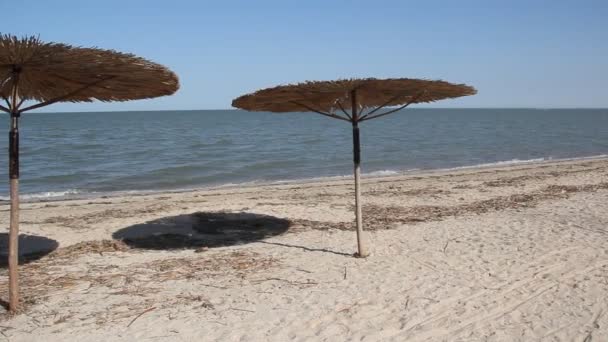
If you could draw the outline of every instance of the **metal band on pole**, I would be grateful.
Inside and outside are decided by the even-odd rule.
[[[18,120],[18,116],[11,114],[11,129],[9,132],[9,179],[19,179],[19,139]]]
[[[355,165],[359,165],[361,161],[361,155],[360,157],[361,152],[360,147],[360,137],[359,128],[357,122],[353,122],[353,160],[355,164]]]

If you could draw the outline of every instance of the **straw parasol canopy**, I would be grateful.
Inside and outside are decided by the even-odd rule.
[[[12,35],[0,34],[0,97],[5,103],[0,105],[0,110],[10,114],[9,153],[9,167],[11,210],[9,240],[9,306],[12,312],[18,307],[18,247],[19,203],[18,189],[19,169],[19,143],[18,122],[22,113],[58,102],[123,101],[152,98],[173,94],[179,89],[178,77],[165,67],[134,55],[105,49],[76,47],[60,43],[44,42],[37,37],[26,37],[20,38]]]
[[[232,104],[236,107],[252,111],[285,112],[300,112],[304,110],[323,111],[330,113],[343,109],[352,109],[351,96],[355,90],[357,99],[356,103],[360,109],[367,108],[378,108],[404,105],[414,103],[427,103],[449,98],[453,98],[476,94],[475,88],[462,84],[453,84],[443,81],[401,78],[397,79],[382,79],[369,78],[365,79],[350,79],[331,81],[309,81],[297,84],[285,85],[259,90],[251,94],[244,95],[234,100]]]
[[[19,38],[9,35],[0,35],[0,96],[6,99],[11,98],[14,84],[18,85],[19,100],[34,100],[46,105],[51,100],[69,102],[89,102],[96,100],[107,102],[112,101],[125,101],[151,98],[173,94],[179,88],[178,77],[164,66],[130,54],[101,49],[76,47],[59,43],[44,43],[36,37]],[[31,110],[24,107],[20,112]]]
[[[364,257],[369,254],[367,250],[363,235],[362,219],[360,195],[360,150],[359,123],[391,114],[415,103],[427,103],[445,99],[467,96],[476,94],[476,90],[472,87],[464,84],[454,84],[439,80],[432,80],[401,78],[383,79],[367,78],[365,79],[347,79],[331,81],[309,81],[297,84],[279,86],[260,90],[234,99],[232,103],[234,107],[250,111],[283,112],[299,112],[306,111],[313,112],[336,119],[351,122],[353,130],[353,151],[355,183],[355,211],[358,251],[357,256]],[[385,107],[397,107],[389,109],[382,111]]]

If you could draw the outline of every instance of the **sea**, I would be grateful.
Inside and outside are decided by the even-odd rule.
[[[20,120],[21,150],[21,170],[20,187],[22,199],[31,201],[73,198],[109,196],[117,194],[174,191],[310,180],[328,177],[349,177],[352,173],[352,130],[349,123],[310,113],[260,113],[231,110],[192,110],[182,111],[50,113],[25,113]],[[363,175],[382,176],[431,170],[530,163],[552,160],[605,157],[608,153],[608,109],[426,109],[409,109],[381,118],[360,123]],[[0,142],[0,180],[0,200],[8,201],[8,134]],[[1,118],[8,133],[9,117],[3,114]]]

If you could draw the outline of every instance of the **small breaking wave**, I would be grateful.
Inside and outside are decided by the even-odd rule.
[[[537,158],[524,160],[516,159],[486,163],[454,167],[443,169],[446,170],[460,170],[465,169],[484,168],[501,166],[505,166],[521,164],[527,164],[538,163],[548,161],[554,161],[554,159],[550,158]]]
[[[39,201],[43,201],[51,199],[63,199],[75,197],[83,194],[81,191],[73,189],[63,191],[56,191],[44,192],[27,194],[20,194],[19,197],[21,201],[26,201],[30,202]],[[0,201],[10,201],[10,196],[0,196]]]
[[[464,169],[487,168],[505,166],[525,164],[531,164],[547,162],[556,162],[575,161],[588,160],[599,159],[608,157],[605,153],[600,155],[588,156],[583,157],[567,158],[557,158],[549,157],[528,159],[524,160],[516,159],[486,163],[477,164],[473,165],[461,166],[442,169],[445,170],[460,170]]]
[[[405,171],[387,170],[381,170],[377,171],[374,171],[369,173],[365,173],[364,176],[370,176],[375,177],[388,176],[397,175],[402,173]]]

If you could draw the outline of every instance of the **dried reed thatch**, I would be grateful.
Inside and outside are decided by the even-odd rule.
[[[7,105],[0,105],[0,111],[10,113],[9,153],[9,169],[11,205],[9,241],[9,297],[11,311],[16,311],[19,302],[18,279],[17,269],[19,218],[19,133],[18,128],[19,118],[24,112],[59,102],[123,101],[152,98],[172,94],[179,88],[178,77],[172,72],[163,66],[133,55],[104,49],[74,47],[64,44],[43,42],[37,37],[19,37],[0,34],[0,96]],[[39,102],[24,107],[25,100]]]
[[[383,79],[367,78],[365,79],[351,79],[331,81],[309,81],[297,84],[280,86],[259,90],[253,93],[241,96],[233,100],[232,105],[238,108],[253,111],[286,112],[295,112],[310,111],[332,118],[350,122],[353,129],[353,159],[354,163],[356,222],[358,251],[357,256],[364,257],[368,255],[363,236],[363,224],[360,197],[360,140],[358,123],[385,116],[398,111],[414,103],[427,103],[450,98],[454,98],[476,94],[476,90],[470,86],[462,84],[453,84],[443,81],[402,78],[396,79]],[[399,106],[383,112],[379,112],[382,108]]]
[[[311,110],[329,112],[334,112],[340,109],[352,109],[351,93],[355,90],[357,103],[361,108],[396,106],[408,103],[425,103],[475,94],[476,90],[472,87],[462,84],[453,84],[443,81],[402,78],[396,79],[383,79],[368,78],[364,79],[350,79],[331,81],[309,81],[297,84],[280,86],[264,89],[239,97],[231,103],[235,107],[252,111],[287,112],[298,112]]]
[[[67,102],[114,101],[122,101],[151,98],[173,94],[179,87],[178,77],[165,67],[136,56],[111,50],[92,48],[73,47],[65,44],[43,42],[36,37],[19,38],[11,35],[0,35],[0,97],[10,99],[15,75],[18,74],[18,92],[20,100],[32,100],[43,102],[58,98]],[[86,91],[79,91],[82,87],[87,87]]]

